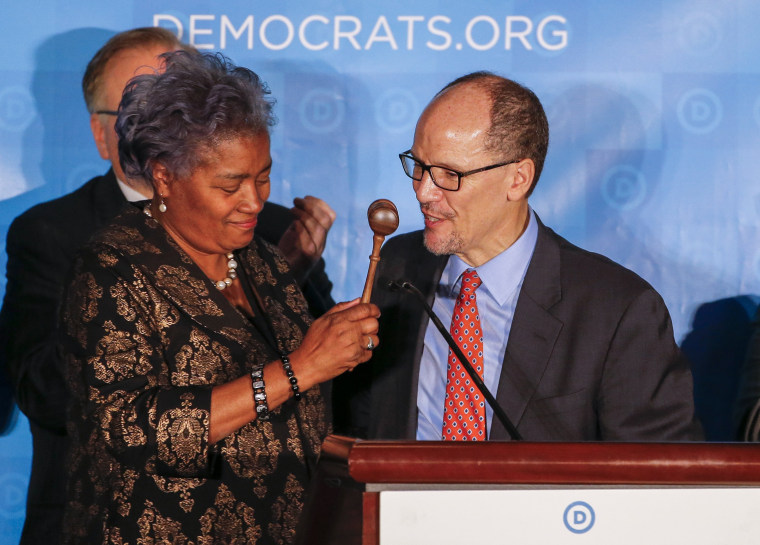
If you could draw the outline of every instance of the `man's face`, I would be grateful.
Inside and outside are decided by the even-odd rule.
[[[510,187],[518,165],[513,164],[463,177],[459,191],[446,191],[434,185],[427,171],[421,181],[414,181],[414,189],[425,221],[424,242],[429,251],[439,255],[456,254],[471,266],[477,266],[487,261],[508,247],[515,239],[516,204],[510,201]],[[462,172],[513,159],[501,156],[485,149],[485,138],[490,125],[490,98],[479,88],[465,84],[451,89],[429,105],[418,122],[412,148],[412,155],[425,164],[442,166]]]
[[[100,88],[95,97],[95,110],[102,110],[117,111],[124,88],[130,79],[138,74],[152,73],[160,64],[159,56],[169,50],[164,46],[151,46],[120,51],[109,60],[102,76]],[[98,150],[102,158],[110,161],[117,178],[134,186],[134,181],[127,180],[120,166],[118,154],[118,137],[115,131],[116,116],[105,114],[93,114],[91,116],[91,127]],[[146,184],[140,183],[137,189],[146,189],[152,191]]]

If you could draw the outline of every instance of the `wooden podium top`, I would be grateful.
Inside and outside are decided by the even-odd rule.
[[[594,443],[506,442],[422,442],[363,441],[340,436],[329,436],[323,445],[322,457],[332,461],[346,463],[350,477],[361,483],[539,484],[630,485],[710,485],[747,486],[760,484],[760,445],[744,443]]]
[[[393,490],[434,488],[444,490],[456,488],[510,488],[510,484],[521,487],[633,487],[760,487],[760,445],[747,443],[613,443],[491,442],[365,441],[339,436],[329,436],[324,442],[319,463],[297,534],[299,545],[375,545],[379,544],[380,512],[380,491],[391,485]]]

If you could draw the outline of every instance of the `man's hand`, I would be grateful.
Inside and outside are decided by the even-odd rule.
[[[294,207],[290,209],[296,218],[285,232],[279,242],[278,247],[290,265],[293,273],[298,282],[302,285],[314,265],[319,259],[324,251],[327,235],[336,217],[335,213],[329,205],[321,199],[311,196],[294,199]]]

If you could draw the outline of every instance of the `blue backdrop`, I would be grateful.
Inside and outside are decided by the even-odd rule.
[[[531,87],[543,101],[550,121],[551,141],[545,170],[531,202],[543,221],[579,246],[603,253],[639,273],[659,290],[671,311],[677,340],[693,360],[698,409],[711,440],[730,439],[730,408],[760,279],[760,248],[757,243],[760,208],[757,174],[760,170],[760,41],[757,37],[760,3],[749,0],[641,0],[637,2],[581,1],[454,1],[434,0],[366,2],[343,0],[305,2],[124,0],[118,3],[81,0],[37,0],[33,2],[7,1],[0,8],[0,191],[0,269],[5,266],[4,237],[11,220],[33,204],[65,194],[106,169],[92,142],[79,84],[86,63],[105,40],[118,31],[137,26],[163,25],[203,50],[219,51],[260,74],[276,96],[279,123],[271,136],[274,162],[272,200],[288,204],[293,197],[311,193],[327,200],[338,213],[325,253],[337,300],[360,295],[372,246],[365,208],[378,197],[391,198],[399,208],[401,232],[421,228],[421,219],[408,179],[403,175],[396,154],[410,147],[416,118],[434,93],[452,78],[479,69],[493,70]],[[28,423],[19,412],[0,438],[0,542],[15,543],[20,532],[31,451]]]

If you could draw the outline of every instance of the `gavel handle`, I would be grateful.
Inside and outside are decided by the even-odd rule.
[[[380,249],[385,238],[384,236],[375,234],[373,237],[373,246],[372,253],[369,257],[370,263],[366,280],[363,292],[361,299],[361,303],[369,303],[370,301],[372,289],[374,282],[375,274],[380,258]]]

